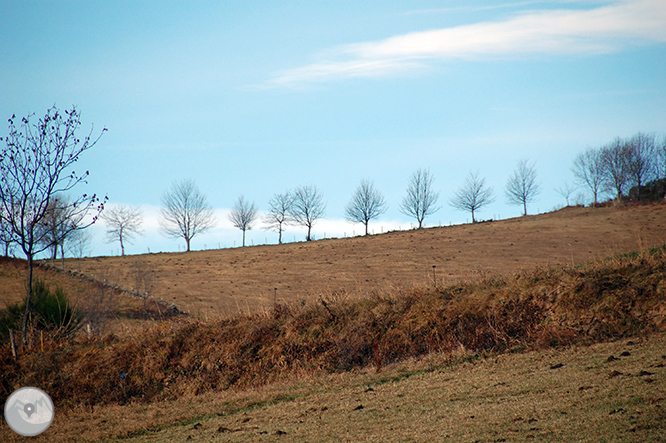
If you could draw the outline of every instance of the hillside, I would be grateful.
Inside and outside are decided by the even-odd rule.
[[[68,261],[67,268],[77,268],[87,275],[105,278],[127,288],[135,287],[137,263],[150,278],[154,295],[196,315],[213,316],[243,312],[261,312],[271,307],[276,294],[279,302],[316,300],[319,294],[344,293],[362,294],[394,287],[420,285],[433,280],[433,267],[438,284],[446,284],[487,275],[506,275],[528,267],[578,264],[663,243],[666,239],[666,204],[651,205],[598,208],[567,208],[551,213],[492,222],[388,233],[371,236],[229,249],[116,257],[102,257]]]
[[[599,441],[602,436],[617,441],[660,441],[664,431],[665,379],[664,333],[666,326],[666,248],[661,247],[604,259],[581,266],[544,269],[534,268],[504,278],[492,277],[446,287],[431,285],[358,299],[301,306],[279,305],[273,312],[209,321],[182,318],[177,322],[147,323],[133,334],[47,343],[45,349],[31,348],[14,360],[7,346],[0,348],[0,395],[7,395],[18,386],[45,386],[63,417],[35,441],[94,440],[135,436],[137,441],[276,441],[334,441],[343,434],[349,441],[418,441],[449,436],[456,441]],[[0,426],[0,441],[18,441],[7,427]]]

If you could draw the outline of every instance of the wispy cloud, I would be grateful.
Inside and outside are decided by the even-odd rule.
[[[454,59],[485,59],[489,57],[509,57],[536,54],[546,55],[561,54],[595,54],[615,52],[633,43],[656,42],[666,42],[666,4],[661,0],[629,0],[609,5],[585,10],[564,9],[527,12],[503,21],[485,22],[461,26],[404,34],[381,40],[348,45],[332,49],[320,54],[315,62],[304,66],[279,72],[265,85],[271,87],[296,87],[346,78],[379,77],[424,69],[438,62]]]

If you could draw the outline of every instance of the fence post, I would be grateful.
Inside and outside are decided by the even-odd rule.
[[[16,347],[14,330],[12,329],[9,330],[10,338],[10,342],[11,346],[12,354],[15,360],[17,358],[17,354]]]

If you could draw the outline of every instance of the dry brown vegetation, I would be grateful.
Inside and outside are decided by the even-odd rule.
[[[258,313],[271,309],[276,287],[278,302],[300,301],[315,302],[321,293],[342,292],[361,294],[397,286],[408,287],[432,281],[434,265],[437,282],[445,285],[486,275],[502,276],[533,267],[579,264],[651,246],[661,245],[666,239],[666,204],[649,205],[596,208],[567,208],[553,213],[470,225],[463,225],[342,239],[183,253],[153,254],[124,257],[101,257],[68,262],[68,268],[80,268],[86,275],[99,275],[103,273],[123,287],[135,287],[132,267],[139,261],[154,273],[154,295],[174,304],[184,311],[208,318],[240,312]]]
[[[137,442],[277,442],[331,442],[348,441],[419,442],[442,441],[465,442],[531,442],[535,441],[580,442],[661,442],[666,431],[666,336],[662,333],[647,337],[588,346],[481,357],[461,352],[453,355],[434,354],[425,359],[409,360],[389,368],[380,374],[364,370],[311,378],[304,377],[259,388],[193,397],[187,396],[176,401],[123,407],[110,406],[89,411],[81,410],[54,424],[49,436],[52,442],[63,440],[72,435],[85,435],[92,439],[123,435],[122,441]]]
[[[210,322],[189,321],[165,322],[125,339],[106,338],[77,344],[65,344],[43,352],[31,352],[14,361],[6,346],[1,353],[3,373],[0,377],[0,388],[7,396],[16,385],[48,386],[53,399],[61,405],[120,403],[173,399],[186,394],[260,385],[298,373],[343,371],[374,364],[379,372],[383,365],[435,352],[449,353],[460,348],[476,352],[501,352],[600,341],[636,335],[663,328],[666,298],[666,250],[659,248],[640,254],[573,268],[535,269],[505,279],[493,278],[446,287],[434,286],[415,288],[397,293],[377,293],[369,297],[355,300],[323,300],[317,304],[301,306],[278,305],[272,313],[237,316]]]

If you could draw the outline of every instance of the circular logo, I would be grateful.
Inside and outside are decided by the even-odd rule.
[[[4,413],[5,419],[10,428],[17,433],[24,436],[35,436],[45,431],[52,423],[54,416],[54,406],[50,396],[40,389],[32,387],[24,387],[15,391],[10,395],[5,404]]]

